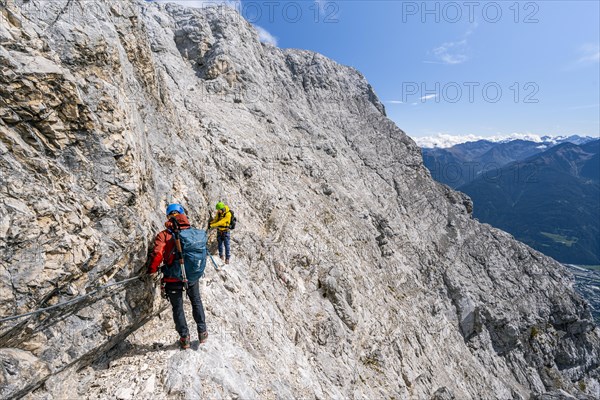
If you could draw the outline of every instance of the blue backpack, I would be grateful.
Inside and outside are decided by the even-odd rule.
[[[179,234],[182,250],[187,280],[190,282],[194,282],[200,279],[204,273],[206,264],[207,250],[207,235],[206,231],[194,228],[180,230]],[[177,259],[173,264],[163,267],[163,271],[164,277],[175,278],[183,281],[179,260]]]

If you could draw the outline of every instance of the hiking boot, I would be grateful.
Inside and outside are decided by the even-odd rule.
[[[225,262],[225,257],[221,255],[219,256],[222,262]]]
[[[229,264],[230,263],[230,259],[228,258],[226,259],[225,260],[225,264]]]
[[[186,349],[190,348],[190,337],[188,336],[184,336],[186,337],[181,337],[179,340],[179,342],[181,349]]]
[[[208,332],[206,331],[202,332],[199,332],[199,343],[202,344],[206,342],[208,337]]]

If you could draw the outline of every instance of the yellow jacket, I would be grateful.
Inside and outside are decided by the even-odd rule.
[[[228,206],[225,206],[223,212],[217,212],[217,215],[210,221],[209,228],[218,228],[219,231],[227,231],[231,220],[231,213]]]

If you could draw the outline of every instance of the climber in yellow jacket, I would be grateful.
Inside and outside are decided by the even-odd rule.
[[[216,205],[217,214],[209,223],[209,229],[217,228],[217,237],[219,256],[228,265],[230,261],[230,231],[229,227],[232,215],[229,207],[222,202],[218,202]],[[225,258],[223,255],[223,246],[225,249]]]

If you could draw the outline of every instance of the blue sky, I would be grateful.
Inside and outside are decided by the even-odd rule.
[[[547,1],[527,2],[505,1],[455,1],[252,1],[242,0],[238,7],[250,22],[264,29],[263,38],[267,41],[275,41],[279,47],[307,49],[321,53],[343,64],[353,66],[364,74],[384,103],[389,117],[402,129],[414,137],[442,134],[487,136],[520,133],[559,135],[579,134],[593,136],[600,136],[600,9],[598,1]]]

